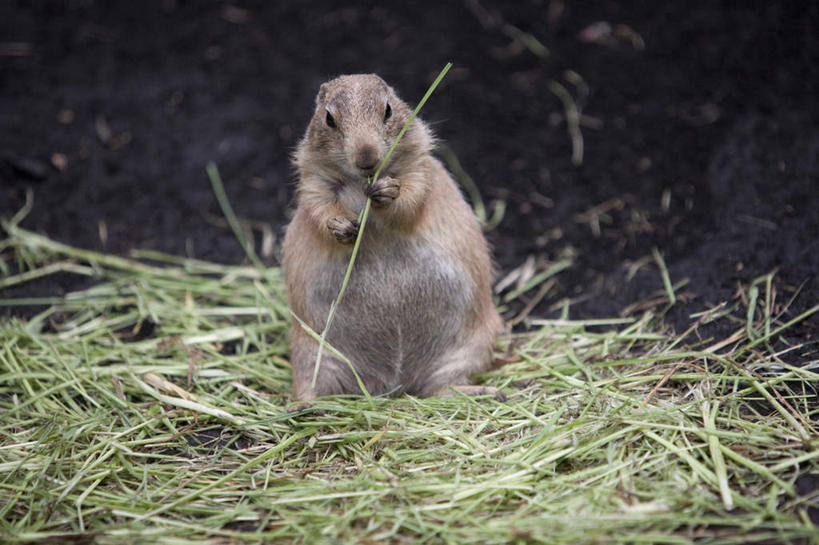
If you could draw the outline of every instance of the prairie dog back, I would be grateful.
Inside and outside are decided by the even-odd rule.
[[[489,389],[469,385],[469,375],[485,370],[491,363],[492,345],[503,324],[491,301],[491,259],[477,220],[448,173],[430,153],[433,141],[428,127],[415,118],[374,185],[367,183],[411,114],[411,110],[379,76],[371,75],[344,75],[322,85],[316,98],[316,108],[294,158],[299,176],[296,214],[287,229],[284,244],[284,270],[291,309],[315,331],[322,331],[331,304],[339,290],[358,230],[357,217],[369,196],[373,204],[351,280],[327,337],[330,344],[351,360],[369,393],[376,395],[407,393],[424,396],[449,393],[454,388],[470,393],[492,393]],[[328,394],[361,393],[348,366],[325,349],[315,389],[311,385],[318,344],[294,321],[290,338],[294,398],[305,400]]]

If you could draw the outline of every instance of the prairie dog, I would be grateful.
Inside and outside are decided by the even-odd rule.
[[[372,176],[412,111],[377,74],[344,75],[320,85],[315,112],[293,158],[299,174],[296,213],[285,234],[283,263],[290,309],[316,332],[322,332],[331,305],[341,285],[358,231],[357,216],[370,195],[373,204],[348,286],[327,336],[328,342],[352,362],[369,393],[376,395],[444,395],[457,389],[470,394],[494,393],[494,389],[470,386],[469,377],[490,367],[493,343],[503,324],[491,300],[491,263],[489,249],[476,218],[444,166],[430,154],[434,142],[427,126],[419,118],[414,120],[373,186],[366,179]],[[312,382],[318,345],[294,319],[290,338],[294,399],[307,400],[329,394],[362,393],[348,365],[324,349],[315,389]]]

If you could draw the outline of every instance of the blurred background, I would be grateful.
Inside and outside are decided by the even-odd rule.
[[[663,255],[673,283],[688,279],[670,316],[679,329],[689,324],[691,313],[736,297],[738,287],[774,270],[786,318],[814,305],[819,297],[819,88],[819,3],[788,1],[569,2],[560,0],[415,2],[117,1],[88,0],[12,1],[0,1],[0,216],[10,217],[33,191],[33,209],[21,226],[73,245],[125,254],[136,247],[228,263],[241,262],[244,253],[221,215],[204,168],[210,160],[218,164],[229,199],[268,264],[277,265],[276,249],[293,206],[294,175],[289,159],[311,116],[315,93],[322,82],[341,73],[377,72],[413,105],[448,60],[455,65],[422,113],[445,145],[440,156],[454,170],[453,155],[475,183],[490,214],[501,202],[506,213],[489,234],[501,274],[530,275],[566,258],[574,265],[533,303],[537,315],[556,314],[568,298],[571,317],[605,316],[648,308],[663,286],[653,250]],[[84,280],[64,277],[24,288],[52,293],[77,288]],[[801,329],[805,341],[816,340],[816,318]]]

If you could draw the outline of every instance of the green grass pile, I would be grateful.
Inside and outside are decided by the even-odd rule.
[[[774,349],[787,339],[788,328],[817,311],[816,307],[784,324],[765,308],[765,283],[758,284],[754,308],[732,338],[699,342],[667,333],[649,312],[639,319],[590,322],[527,319],[528,331],[503,338],[497,354],[506,364],[478,378],[506,392],[506,401],[460,396],[433,399],[340,397],[320,399],[306,409],[290,403],[287,334],[290,321],[278,268],[226,266],[146,252],[135,255],[140,261],[68,247],[9,224],[1,248],[0,289],[34,281],[46,282],[54,273],[88,275],[94,286],[57,298],[0,300],[3,305],[34,305],[40,312],[26,319],[10,318],[0,324],[0,543],[266,543],[650,543],[816,543],[817,492],[797,487],[798,478],[819,473],[815,363],[790,367]],[[531,283],[518,296],[532,295],[538,283]],[[699,323],[719,317],[716,311],[699,317]]]

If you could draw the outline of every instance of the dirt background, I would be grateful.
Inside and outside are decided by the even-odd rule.
[[[244,254],[223,221],[205,172],[207,161],[218,163],[236,214],[253,224],[258,245],[266,227],[279,239],[291,209],[294,177],[288,158],[308,121],[318,84],[340,73],[377,72],[414,104],[447,60],[455,65],[422,114],[478,184],[485,199],[506,201],[506,217],[489,236],[504,274],[535,255],[538,265],[572,254],[576,263],[536,308],[536,315],[555,315],[553,304],[573,297],[572,318],[614,316],[629,304],[654,297],[663,287],[653,260],[628,279],[629,268],[657,248],[665,257],[673,282],[688,278],[684,299],[668,315],[678,331],[688,326],[691,313],[723,301],[736,302],[737,287],[776,269],[777,299],[787,319],[819,302],[819,3],[787,1],[562,2],[558,1],[354,2],[19,1],[0,1],[0,215],[8,217],[23,205],[27,189],[34,191],[34,207],[22,226],[74,245],[123,253],[132,248],[145,248],[229,263],[241,262]],[[583,164],[574,165],[564,105],[550,87],[550,80],[563,84],[582,108]],[[0,294],[7,297],[75,290],[84,280],[63,276]],[[816,359],[817,317],[795,329],[790,340],[808,342],[800,357]]]

